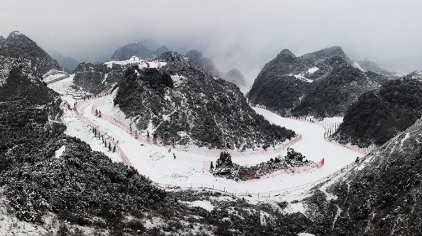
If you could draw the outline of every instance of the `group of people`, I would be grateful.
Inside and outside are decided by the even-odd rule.
[[[176,159],[176,155],[177,154],[173,153],[173,158]],[[171,148],[169,148],[168,153],[171,153]]]

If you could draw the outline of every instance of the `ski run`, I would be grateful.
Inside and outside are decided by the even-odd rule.
[[[247,197],[250,201],[259,201],[273,199],[296,199],[305,195],[312,186],[334,178],[345,167],[350,167],[358,157],[362,157],[366,154],[326,140],[324,135],[327,130],[320,123],[284,118],[263,108],[255,107],[254,110],[265,117],[270,122],[295,131],[302,138],[294,143],[288,142],[278,147],[270,148],[266,151],[261,149],[242,152],[236,151],[231,151],[232,161],[238,164],[248,166],[264,162],[281,154],[286,155],[288,145],[305,155],[308,160],[319,162],[324,158],[324,165],[320,168],[315,168],[301,173],[289,173],[278,171],[260,178],[246,181],[236,181],[214,176],[209,170],[210,163],[217,160],[221,151],[195,147],[168,147],[157,145],[147,138],[146,133],[140,133],[138,140],[126,130],[110,121],[110,117],[126,124],[127,127],[134,126],[118,107],[115,107],[113,101],[117,91],[105,96],[84,101],[80,99],[83,95],[72,87],[73,83],[73,75],[69,77],[48,85],[48,86],[62,95],[64,113],[63,118],[67,127],[66,134],[79,138],[89,144],[93,150],[103,152],[114,161],[122,161],[117,152],[110,151],[93,133],[91,128],[78,117],[73,109],[73,105],[78,102],[77,108],[80,115],[85,119],[99,127],[110,137],[111,136],[128,158],[132,166],[159,186],[168,190],[181,189],[197,189],[206,188],[211,190],[225,192],[239,196]],[[340,118],[333,118],[324,121],[327,123],[339,122]],[[100,118],[93,113],[95,109],[106,115]],[[301,211],[301,206],[296,206],[292,211]]]

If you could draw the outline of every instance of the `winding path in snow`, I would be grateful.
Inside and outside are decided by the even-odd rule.
[[[147,142],[141,143],[120,127],[104,119],[99,118],[92,114],[92,106],[98,108],[104,114],[112,114],[117,116],[124,117],[121,111],[113,106],[113,96],[106,96],[84,102],[80,107],[80,113],[87,119],[103,128],[107,134],[119,140],[119,145],[126,154],[135,168],[142,174],[148,177],[161,186],[186,188],[195,187],[206,187],[237,194],[241,193],[256,196],[262,196],[279,194],[291,190],[309,188],[310,185],[335,172],[354,161],[356,157],[362,155],[347,148],[329,142],[324,139],[324,128],[316,124],[281,117],[267,110],[260,108],[254,108],[256,112],[262,115],[271,122],[288,128],[303,135],[303,139],[291,146],[296,150],[304,154],[307,158],[316,162],[325,157],[325,165],[321,168],[307,172],[292,174],[277,172],[255,180],[240,182],[215,177],[207,170],[211,161],[215,162],[218,157],[218,151],[198,148],[196,151],[188,152],[173,149],[169,153],[169,148],[155,145]],[[233,159],[240,164],[246,164],[250,165],[266,161],[270,158],[275,156],[274,153],[267,154],[260,151],[245,154],[241,153]],[[285,155],[286,150],[280,152]],[[172,158],[175,153],[176,159]]]

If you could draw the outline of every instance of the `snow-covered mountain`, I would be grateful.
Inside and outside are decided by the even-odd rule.
[[[62,102],[57,93],[50,89],[38,78],[29,60],[7,59],[8,70],[7,81],[0,89],[0,155],[1,160],[0,171],[0,212],[2,213],[0,233],[7,236],[12,232],[20,231],[22,235],[27,234],[37,235],[47,233],[44,229],[45,224],[49,225],[49,231],[58,232],[60,226],[50,222],[49,218],[55,220],[61,219],[73,224],[81,224],[92,227],[101,222],[109,222],[108,225],[114,224],[116,219],[111,220],[114,214],[127,214],[129,209],[140,214],[163,200],[165,192],[151,185],[150,181],[138,174],[136,170],[127,168],[121,164],[113,163],[108,157],[101,153],[92,151],[88,144],[64,134],[66,127],[62,122],[63,109],[68,109],[69,104]],[[9,224],[8,218],[16,218],[20,224],[24,223],[30,230],[25,227],[20,229]],[[0,66],[5,66],[5,62],[1,61]],[[97,216],[102,220],[94,220]],[[126,224],[122,222],[117,224]]]
[[[191,59],[169,51],[154,60],[145,60],[137,56],[98,65],[79,63],[74,75],[46,84],[67,74],[54,70],[56,63],[31,40],[14,31],[6,40],[0,41],[0,235],[260,235],[419,235],[422,230],[422,189],[421,185],[422,159],[422,72],[415,72],[396,80],[389,80],[383,75],[357,68],[340,48],[335,47],[298,57],[284,49],[260,74],[250,98],[278,111],[325,116],[340,114],[360,94],[364,93],[348,110],[338,133],[345,136],[344,142],[384,144],[365,157],[343,167],[357,156],[364,156],[351,146],[333,145],[327,140],[323,129],[316,123],[284,118],[262,108],[252,109],[236,85],[209,74]],[[221,151],[232,148],[233,160],[228,152],[223,152],[227,162],[249,167],[259,178],[238,182],[213,176],[208,165],[216,160]],[[287,159],[273,158],[290,145],[307,152],[306,157],[314,161],[325,157],[318,168],[298,169],[306,166],[302,155],[289,149]],[[293,137],[296,133],[273,124],[285,124],[303,134],[279,149],[239,151],[274,145]],[[110,139],[114,140],[123,148],[117,152],[121,158],[126,151],[134,166],[126,166],[109,156],[119,157],[110,147]],[[277,166],[286,166],[287,160],[300,162],[281,172],[261,173],[263,165],[267,171]],[[114,88],[113,93],[84,100],[78,88],[94,94]],[[151,139],[135,137],[126,125],[135,125]],[[94,106],[100,107],[108,118],[92,115]],[[173,148],[172,144],[193,145],[194,149]],[[151,182],[158,177],[170,182]],[[218,150],[205,150],[194,146],[213,148]],[[233,78],[241,78],[240,73],[235,71]],[[106,111],[118,111],[112,115]],[[298,159],[289,159],[292,154]]]
[[[42,49],[33,41],[29,38],[23,34],[17,31],[14,31],[5,39],[3,43],[0,43],[0,56],[8,57],[13,58],[23,58],[27,59],[31,61],[31,65],[41,75],[46,73],[52,69],[59,69],[59,66],[56,60],[53,59]]]
[[[293,132],[277,126],[272,125],[261,116],[256,114],[249,106],[238,87],[230,83],[206,73],[187,58],[175,53],[165,53],[159,60],[165,63],[159,68],[133,69],[129,67],[125,74],[125,78],[119,81],[119,90],[114,102],[126,115],[132,118],[139,129],[150,134],[166,144],[175,144],[186,145],[191,144],[213,148],[248,149],[277,144],[293,137]]]
[[[264,221],[288,227],[267,231],[276,234],[288,232],[291,234],[303,232],[306,219],[299,214],[291,214],[294,223],[288,223],[289,214],[283,214],[268,204],[254,205],[234,197],[202,191],[194,194],[190,191],[167,192],[154,186],[149,179],[141,175],[133,168],[129,168],[120,163],[116,163],[100,152],[93,152],[88,144],[64,134],[66,127],[63,121],[73,114],[72,101],[61,100],[58,94],[47,87],[33,67],[30,60],[0,57],[1,77],[7,79],[0,88],[0,155],[1,159],[0,172],[0,234],[35,235],[57,234],[62,235],[90,235],[98,232],[111,235],[127,234],[131,235],[168,233],[190,235],[199,233],[220,235],[233,231],[243,234],[251,233],[255,235],[268,230]],[[243,210],[229,212],[224,209],[228,206]],[[229,228],[225,226],[228,219],[235,224]],[[209,83],[215,79],[209,76],[203,79]],[[149,86],[157,86],[156,81],[150,79]],[[91,66],[83,65],[84,70],[89,71]],[[82,125],[77,128],[82,132],[86,128]],[[169,55],[167,63],[178,63],[172,61]],[[97,139],[91,133],[93,142]],[[183,227],[184,223],[193,227]],[[178,67],[179,72],[184,70]]]
[[[80,63],[74,71],[74,84],[84,90],[90,93],[96,94],[101,92],[106,89],[109,89],[123,77],[124,73],[124,68],[118,65],[115,65],[111,68],[104,64],[100,64],[96,65],[89,63]]]
[[[358,69],[353,66],[351,61],[340,47],[332,47],[298,57],[287,49],[282,50],[275,59],[266,64],[256,79],[251,89],[247,95],[251,103],[263,105],[270,109],[286,114],[301,115],[330,116],[343,115],[349,105],[358,99],[358,97],[365,92],[375,89],[381,85],[375,80],[381,80],[378,77],[371,75]]]
[[[111,60],[116,60],[120,61],[129,59],[133,56],[135,56],[139,57],[143,59],[153,59],[158,57],[162,54],[170,50],[165,46],[164,45],[156,49],[152,49],[145,46],[142,42],[137,42],[139,43],[132,43],[119,48],[116,50],[111,58]]]
[[[422,116],[422,76],[421,72],[414,72],[400,79],[389,81],[377,90],[371,91],[364,94],[347,110],[343,121],[334,137],[342,142],[350,142],[362,146],[367,146],[373,144],[380,145],[386,142],[393,137],[399,132],[404,130],[413,124]]]

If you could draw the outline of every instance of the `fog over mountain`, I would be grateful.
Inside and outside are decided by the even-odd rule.
[[[368,59],[379,63],[384,67],[404,74],[417,69],[422,69],[422,47],[421,14],[422,2],[417,0],[409,0],[404,4],[398,1],[386,0],[367,0],[347,1],[330,0],[244,1],[239,0],[225,1],[221,0],[205,1],[186,0],[176,1],[93,0],[89,1],[77,0],[68,1],[62,0],[3,0],[0,9],[0,35],[7,36],[12,30],[19,30],[33,39],[46,50],[57,50],[80,61],[94,61],[104,55],[110,55],[119,47],[145,39],[153,39],[160,45],[164,44],[170,49],[184,53],[191,49],[197,49],[213,61],[222,72],[237,67],[245,76],[247,81],[251,83],[265,63],[276,56],[282,48],[288,48],[298,55],[335,45],[341,46],[352,59]]]

